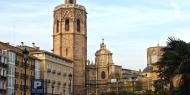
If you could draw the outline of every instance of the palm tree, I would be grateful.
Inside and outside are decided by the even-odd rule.
[[[186,76],[190,73],[190,68],[189,70],[190,64],[190,44],[183,41],[184,40],[177,39],[173,37],[169,37],[167,43],[167,45],[164,49],[163,47],[163,52],[164,52],[161,59],[160,60],[158,64],[159,64],[159,71],[157,71],[161,74],[159,75],[161,80],[162,80],[165,85],[170,84],[170,91],[172,91],[176,89],[177,88],[173,86],[173,80],[176,75],[181,75],[181,83],[178,88],[182,88],[180,92],[182,93],[179,95],[189,95],[189,88],[187,78]]]

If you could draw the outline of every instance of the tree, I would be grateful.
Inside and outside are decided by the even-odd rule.
[[[190,69],[187,68],[190,68],[190,44],[183,41],[184,40],[177,39],[173,37],[169,37],[167,42],[167,46],[162,49],[164,53],[163,53],[162,57],[158,63],[159,67],[160,79],[165,86],[168,84],[170,85],[169,87],[170,92],[177,91],[181,91],[181,94],[179,95],[189,95],[189,84],[186,76],[190,73]],[[181,85],[180,83],[179,87],[174,87],[173,82],[174,77],[176,77],[176,75],[181,75]]]

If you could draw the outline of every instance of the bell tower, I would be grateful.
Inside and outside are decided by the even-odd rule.
[[[85,7],[77,4],[76,1],[77,0],[65,0],[65,3],[60,5],[56,6],[54,10],[54,14],[53,33],[53,51],[54,53],[63,57],[66,58],[73,60],[73,85],[73,92],[72,90],[73,95],[86,95],[85,92],[85,69],[87,57],[87,28],[86,24],[87,20],[86,11]]]
[[[65,0],[65,4],[76,4],[76,0]]]

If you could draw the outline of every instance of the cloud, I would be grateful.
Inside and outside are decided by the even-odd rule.
[[[173,7],[174,15],[175,17],[179,19],[183,19],[183,15],[181,11],[180,1],[181,2],[183,1],[180,0],[171,0],[171,6]]]

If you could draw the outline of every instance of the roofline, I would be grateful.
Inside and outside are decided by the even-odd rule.
[[[60,56],[56,54],[52,53],[48,51],[42,50],[34,50],[36,51],[32,51],[30,52],[34,54],[37,53],[43,53],[55,56],[61,59],[63,59],[70,62],[73,62],[73,60],[63,57]]]

